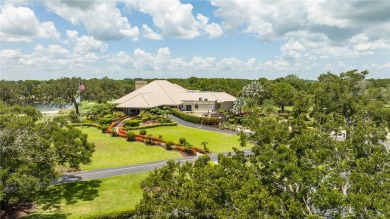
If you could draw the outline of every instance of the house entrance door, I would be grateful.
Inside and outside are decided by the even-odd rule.
[[[192,106],[190,105],[186,105],[186,111],[192,111]]]

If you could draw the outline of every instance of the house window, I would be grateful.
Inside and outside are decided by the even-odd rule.
[[[195,109],[198,109],[198,104],[195,104]]]
[[[207,97],[206,99],[205,97],[204,101],[208,101]]]
[[[199,101],[202,101],[202,98],[200,96]]]

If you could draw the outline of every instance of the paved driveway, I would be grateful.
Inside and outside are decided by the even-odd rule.
[[[217,128],[205,125],[196,124],[185,121],[175,116],[171,115],[168,116],[172,119],[172,120],[176,122],[180,125],[189,127],[199,129],[210,131],[218,132],[228,134],[235,134],[239,133],[238,131],[224,130]]]
[[[59,179],[56,183],[61,184],[80,181],[105,178],[108,177],[121,175],[147,171],[152,170],[163,167],[166,164],[167,160],[162,160],[164,161],[159,161],[141,164],[126,166],[110,168],[101,169],[88,171],[83,171],[64,174],[64,176]],[[189,162],[193,162],[199,158],[196,156],[192,156],[190,157],[186,157],[174,159],[175,162],[182,162],[180,163]],[[211,161],[218,161],[218,154],[209,154]],[[251,149],[247,149],[242,151],[247,155],[251,154]],[[227,152],[222,154],[235,153],[233,152]]]

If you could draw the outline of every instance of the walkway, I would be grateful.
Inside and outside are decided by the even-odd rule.
[[[211,131],[228,134],[235,134],[239,133],[238,131],[224,130],[217,128],[205,125],[196,124],[185,121],[175,116],[171,115],[168,116],[172,119],[172,120],[176,122],[180,125],[185,126],[192,128],[200,129],[204,130]]]

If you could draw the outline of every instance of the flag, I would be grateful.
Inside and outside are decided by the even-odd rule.
[[[85,90],[85,85],[84,87],[83,83],[79,82],[79,90],[80,92]]]

